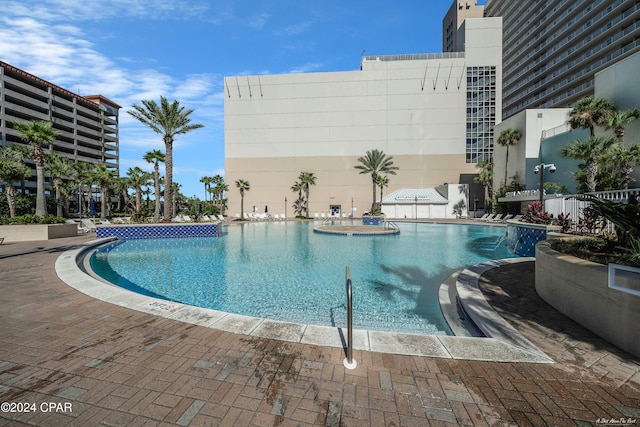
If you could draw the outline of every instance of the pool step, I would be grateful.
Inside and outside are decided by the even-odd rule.
[[[442,283],[439,289],[439,301],[443,316],[444,317],[455,336],[470,337],[486,337],[473,321],[467,313],[464,308],[457,293],[456,282],[461,271],[458,271],[453,274]]]

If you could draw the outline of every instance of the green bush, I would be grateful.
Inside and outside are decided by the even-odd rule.
[[[17,216],[13,218],[6,218],[3,223],[8,225],[15,224],[21,225],[28,224],[56,224],[65,222],[64,218],[51,215],[48,215],[44,217],[37,216],[32,214],[25,214],[27,215]]]

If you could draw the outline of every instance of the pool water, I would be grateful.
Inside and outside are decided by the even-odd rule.
[[[313,223],[284,222],[280,223],[250,223],[228,227],[221,238],[156,239],[119,241],[98,249],[89,260],[93,271],[112,283],[140,293],[192,305],[255,317],[317,325],[344,327],[346,323],[345,267],[349,265],[353,286],[353,328],[411,333],[436,334],[451,334],[439,307],[438,292],[440,284],[455,271],[487,260],[513,257],[506,247],[504,236],[506,228],[452,224],[400,223],[400,235],[364,236],[348,236],[313,233]]]

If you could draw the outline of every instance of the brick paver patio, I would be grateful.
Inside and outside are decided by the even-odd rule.
[[[116,426],[178,425],[205,426],[296,426],[300,425],[353,426],[537,425],[574,426],[617,424],[640,425],[640,362],[589,333],[542,302],[532,289],[533,264],[501,267],[482,276],[482,288],[492,305],[525,336],[558,362],[554,364],[533,364],[466,361],[354,351],[358,366],[354,371],[343,368],[344,350],[243,336],[166,319],[94,300],[62,283],[55,274],[54,262],[61,253],[91,236],[46,241],[0,245],[0,402],[5,402],[0,413],[0,425],[85,426],[103,425]]]

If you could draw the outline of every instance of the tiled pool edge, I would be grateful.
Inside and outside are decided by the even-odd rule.
[[[157,224],[127,224],[121,225],[117,224],[101,225],[97,226],[96,233],[96,237],[100,238],[115,237],[120,240],[164,238],[203,237],[219,237],[221,234],[221,226],[219,222],[213,223],[179,223]]]
[[[201,308],[140,295],[96,279],[85,273],[79,266],[80,258],[91,249],[109,241],[114,238],[104,238],[85,243],[78,247],[65,252],[56,260],[55,270],[60,280],[77,290],[93,298],[123,307],[175,320],[234,333],[263,338],[323,346],[343,348],[342,334],[347,334],[340,328],[306,325],[250,317]],[[518,347],[497,338],[484,338],[406,334],[361,330],[354,330],[354,349],[359,350],[407,355],[472,360],[509,362],[553,363],[552,360],[542,353]]]

